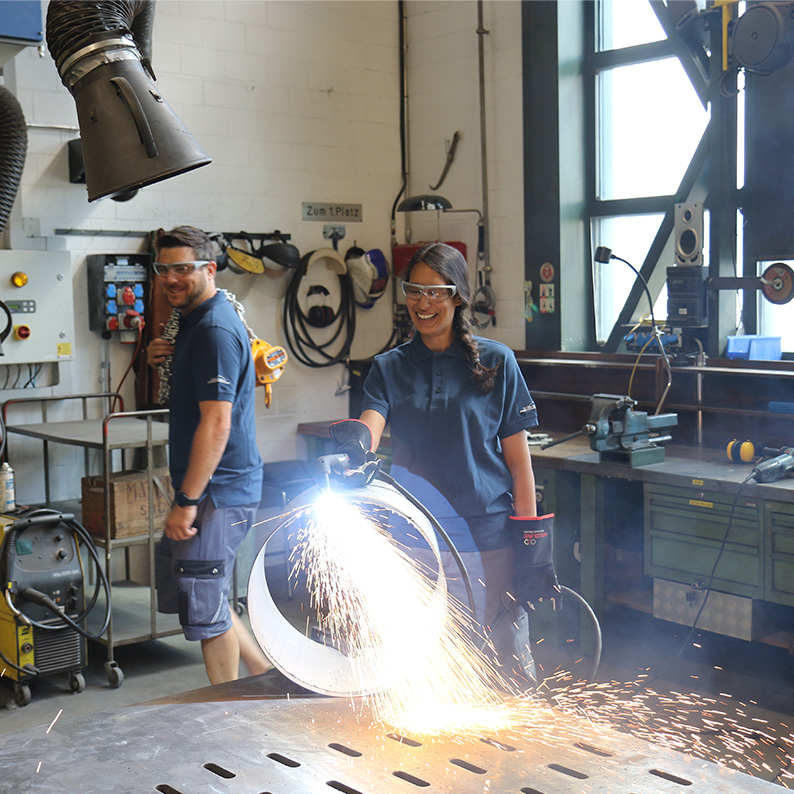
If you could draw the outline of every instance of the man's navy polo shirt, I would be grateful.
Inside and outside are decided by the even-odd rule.
[[[482,364],[488,368],[499,365],[493,390],[487,396],[481,393],[463,353],[455,344],[442,353],[434,353],[425,346],[418,333],[411,341],[376,357],[364,386],[362,410],[371,409],[381,414],[389,424],[394,463],[425,479],[442,493],[461,517],[473,517],[511,511],[512,478],[502,453],[500,440],[538,424],[537,412],[513,353],[508,347],[492,340],[476,337]]]
[[[173,354],[173,369],[170,388],[170,468],[174,489],[179,490],[188,467],[192,440],[200,419],[199,403],[205,401],[227,401],[232,403],[231,429],[227,445],[220,462],[206,489],[216,508],[247,504],[261,500],[262,462],[255,440],[255,369],[248,335],[235,310],[221,291],[185,315],[181,316]]]

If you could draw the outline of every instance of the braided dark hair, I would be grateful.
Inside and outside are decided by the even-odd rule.
[[[457,288],[457,295],[461,302],[456,306],[453,319],[453,330],[456,343],[465,356],[471,370],[472,376],[482,394],[488,394],[493,388],[498,365],[489,369],[480,362],[478,345],[472,334],[466,312],[470,305],[470,290],[468,276],[468,265],[462,253],[455,247],[439,242],[427,243],[413,255],[403,275],[404,280],[409,281],[412,268],[421,262],[425,264],[441,276],[447,284],[454,284]]]

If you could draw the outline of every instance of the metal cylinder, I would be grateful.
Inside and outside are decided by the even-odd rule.
[[[292,680],[310,690],[331,696],[358,696],[372,693],[392,685],[394,681],[386,680],[390,667],[386,659],[381,659],[382,649],[369,647],[353,659],[335,648],[306,636],[288,621],[278,608],[268,585],[265,564],[267,545],[276,533],[295,518],[286,518],[269,532],[254,562],[249,579],[247,593],[250,622],[254,635],[265,653],[279,670]],[[436,560],[437,572],[432,597],[441,610],[446,610],[447,592],[436,535],[426,515],[391,486],[374,480],[370,485],[339,493],[340,498],[355,503],[366,515],[371,509],[387,517],[392,514],[407,522],[426,543]],[[314,486],[290,502],[290,509],[313,504],[323,491]],[[384,671],[382,678],[362,684],[361,669]]]

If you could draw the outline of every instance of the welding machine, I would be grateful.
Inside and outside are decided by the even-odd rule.
[[[86,639],[96,639],[105,632],[110,619],[110,593],[104,570],[90,535],[71,515],[47,509],[33,509],[19,515],[0,515],[1,542],[0,557],[4,597],[0,602],[0,658],[4,667],[2,675],[14,681],[15,700],[22,707],[31,701],[31,691],[28,682],[35,677],[63,672],[68,672],[70,687],[74,692],[82,692],[86,682],[81,671],[86,663]],[[85,627],[85,619],[97,604],[100,587],[105,591],[105,614],[100,631],[89,634]],[[81,551],[85,549],[97,573],[93,595],[86,604],[84,561]]]

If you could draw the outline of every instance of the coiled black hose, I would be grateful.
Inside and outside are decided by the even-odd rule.
[[[345,361],[349,356],[355,332],[356,319],[354,294],[352,280],[348,273],[338,274],[341,295],[339,306],[334,312],[334,319],[326,328],[334,331],[330,337],[322,343],[313,338],[308,317],[300,307],[299,298],[303,281],[306,275],[313,252],[305,255],[293,273],[285,294],[283,308],[283,324],[287,343],[295,358],[304,365],[315,368],[328,367]],[[336,353],[329,353],[328,349],[337,342],[344,329],[345,335]]]
[[[24,166],[27,152],[27,131],[23,111],[16,97],[6,87],[0,87],[0,233],[4,230],[16,197]]]

